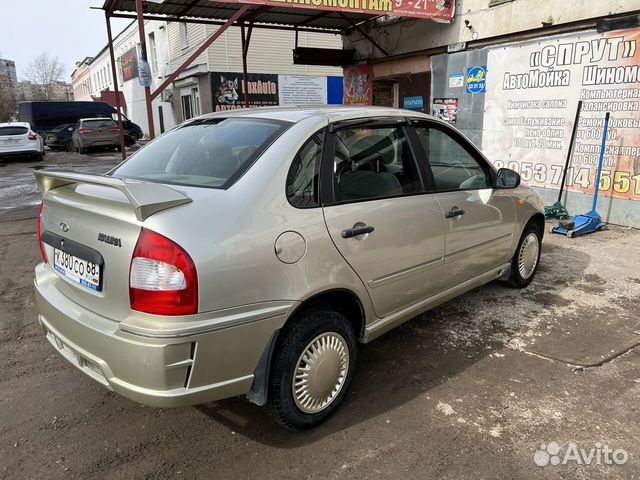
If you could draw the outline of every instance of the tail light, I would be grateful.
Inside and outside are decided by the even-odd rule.
[[[93,132],[93,130],[89,128],[81,128],[77,130],[79,131],[77,132],[82,133],[89,133]]]
[[[31,140],[37,140],[37,137],[35,133],[33,132],[29,132],[28,139]]]
[[[153,231],[143,228],[136,244],[130,268],[130,300],[132,309],[143,312],[162,315],[186,315],[198,313],[198,284],[196,267],[191,258],[185,250],[173,241]]]
[[[113,128],[109,128],[109,131],[113,132],[117,132],[120,130],[116,127],[111,127]]]
[[[38,240],[42,256],[45,263],[49,263],[48,262],[45,250],[44,245],[41,238],[42,236],[42,218],[44,210],[44,202],[42,202],[40,208],[40,210],[38,218],[37,230]]]

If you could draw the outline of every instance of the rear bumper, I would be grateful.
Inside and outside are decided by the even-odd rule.
[[[88,147],[111,146],[116,146],[120,145],[120,141],[118,136],[118,139],[97,140],[87,139],[79,139],[78,142],[79,146],[84,147]]]
[[[76,367],[106,387],[132,400],[152,406],[169,407],[199,404],[248,393],[253,382],[255,369],[274,332],[279,329],[295,306],[294,302],[277,302],[263,303],[199,315],[191,322],[167,323],[165,328],[161,322],[166,318],[142,314],[125,322],[116,322],[88,310],[64,297],[55,287],[55,282],[60,280],[54,272],[43,263],[36,267],[35,289],[40,323],[48,339],[55,349]]]
[[[0,149],[0,158],[7,158],[20,157],[33,156],[38,155],[42,153],[37,146],[30,146],[28,147],[18,147],[15,149],[10,150],[6,150]]]

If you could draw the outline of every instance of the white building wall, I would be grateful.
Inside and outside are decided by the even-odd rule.
[[[114,50],[116,61],[117,80],[119,90],[123,92],[127,105],[124,113],[132,121],[140,126],[146,137],[149,133],[144,89],[137,78],[125,82],[122,77],[120,61],[121,56],[134,48],[136,49],[136,59],[140,58],[140,44],[137,23],[131,23],[114,41]],[[147,38],[148,62],[152,64],[148,37],[151,33],[155,37],[157,57],[157,68],[152,69],[153,82],[151,87],[152,91],[161,84],[170,69],[166,22],[152,21],[145,21],[145,27]],[[99,97],[102,91],[114,89],[109,51],[106,47],[95,58],[89,66],[91,73],[92,96]],[[172,104],[158,97],[153,102],[154,123],[156,134],[160,134],[160,126],[159,107],[162,107],[164,127],[165,131],[175,126]]]
[[[247,61],[247,68],[249,73],[295,74],[302,75],[335,76],[342,76],[342,69],[334,67],[305,65],[293,65],[293,50],[295,46],[295,33],[291,31],[254,28],[251,36]],[[208,50],[208,59],[210,71],[242,72],[241,29],[237,27],[230,27]],[[341,36],[322,33],[299,32],[298,46],[303,47],[342,49],[342,43]],[[208,26],[208,35],[216,31],[218,27],[214,26]]]

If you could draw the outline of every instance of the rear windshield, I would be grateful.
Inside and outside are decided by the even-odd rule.
[[[21,126],[6,126],[4,127],[0,127],[0,136],[19,135],[23,135],[27,133],[28,132],[28,128]]]
[[[278,121],[261,119],[232,118],[198,120],[176,128],[150,143],[112,172],[113,176],[132,178],[155,182],[203,187],[228,188],[247,170],[264,150],[283,132],[289,127],[288,123]]]
[[[115,123],[110,119],[106,119],[102,120],[98,119],[96,120],[82,120],[81,123],[82,127],[95,128],[110,128],[115,126]]]

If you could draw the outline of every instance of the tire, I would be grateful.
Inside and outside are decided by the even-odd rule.
[[[40,152],[33,156],[33,159],[36,161],[43,161],[44,159],[44,153]]]
[[[512,288],[524,288],[528,286],[536,275],[539,264],[541,249],[541,233],[538,227],[532,223],[528,223],[525,227],[512,260],[509,277],[505,283]],[[521,256],[523,262],[521,265]],[[531,267],[533,261],[533,269]]]
[[[269,404],[271,412],[279,423],[292,430],[303,430],[317,426],[333,414],[345,397],[352,379],[357,357],[357,338],[349,321],[344,315],[332,310],[318,308],[302,312],[281,330],[273,356],[269,380]],[[318,345],[325,348],[322,359],[320,372],[325,375],[313,375],[313,379],[320,379],[313,385],[301,386],[298,399],[294,398],[293,385],[296,367],[301,364],[305,368],[313,368],[313,363],[303,361],[303,354],[309,350],[318,353]],[[322,395],[313,401],[314,387],[322,389]]]
[[[72,141],[68,141],[65,145],[64,150],[71,152],[75,151],[75,147]]]
[[[78,147],[78,153],[82,154],[86,154],[87,152],[86,148],[82,147]]]

